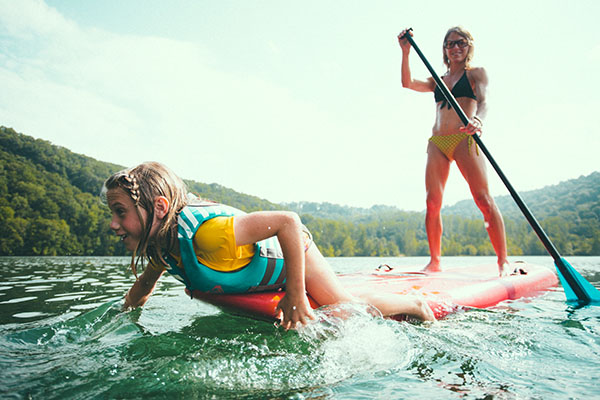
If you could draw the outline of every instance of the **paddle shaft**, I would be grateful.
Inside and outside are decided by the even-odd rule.
[[[589,302],[589,297],[576,279],[574,279],[564,264],[559,253],[525,203],[521,198],[498,165],[478,135],[474,133],[473,138],[488,160],[506,187],[521,211],[547,250],[554,260],[557,267],[563,275],[580,300]],[[458,115],[465,126],[469,124],[469,119],[443,81],[437,74],[417,45],[409,32],[409,28],[403,37],[407,39],[419,56],[427,68],[446,99]]]

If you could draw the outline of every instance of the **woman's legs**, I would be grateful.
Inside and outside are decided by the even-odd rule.
[[[504,276],[510,274],[507,258],[507,248],[504,224],[502,216],[493,199],[489,192],[485,161],[484,157],[475,153],[475,144],[472,145],[470,150],[466,140],[459,144],[455,152],[454,158],[463,176],[468,184],[474,200],[483,215],[487,232],[488,232],[492,245],[497,255],[500,276]]]
[[[353,296],[344,289],[339,280],[335,275],[331,268],[314,243],[306,252],[305,263],[305,272],[306,288],[309,295],[320,305],[325,305],[348,302],[365,302],[377,308],[384,316],[388,316],[400,314],[405,314],[416,317],[423,320],[435,320],[431,309],[426,302],[419,297],[415,296],[406,295],[363,293]]]
[[[426,195],[426,204],[427,208],[425,224],[430,252],[430,262],[423,270],[432,272],[440,271],[441,267],[441,240],[443,229],[441,214],[443,195],[445,187],[449,174],[451,162],[434,143],[429,142],[428,147],[425,177]]]

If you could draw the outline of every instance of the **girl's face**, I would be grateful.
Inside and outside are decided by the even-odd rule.
[[[120,188],[114,188],[107,191],[106,196],[109,209],[111,210],[112,216],[110,227],[116,235],[120,236],[127,250],[134,252],[142,236],[142,225],[139,219],[135,204],[127,192]],[[147,220],[147,212],[142,208],[140,208],[141,217]]]
[[[445,51],[447,56],[451,63],[461,63],[465,61],[469,51],[470,46],[467,39],[455,32],[451,32],[444,44]]]

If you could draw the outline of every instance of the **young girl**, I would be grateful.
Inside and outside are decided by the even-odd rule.
[[[344,289],[319,251],[312,243],[298,216],[293,212],[272,211],[245,213],[230,207],[189,197],[183,181],[164,165],[154,162],[147,162],[130,169],[120,171],[106,180],[102,190],[112,214],[111,229],[120,237],[127,249],[133,252],[131,266],[137,279],[125,297],[124,308],[142,306],[147,301],[160,277],[166,270],[184,282],[189,290],[235,293],[276,289],[285,287],[286,293],[276,308],[283,327],[288,330],[315,318],[307,297],[307,293],[320,305],[350,302],[366,302],[377,308],[385,316],[405,314],[424,320],[434,320],[433,314],[426,302],[414,296],[370,294],[355,298]],[[149,262],[143,273],[138,278],[136,269],[141,260]]]

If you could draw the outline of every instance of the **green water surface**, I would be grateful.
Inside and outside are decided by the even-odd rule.
[[[172,278],[162,278],[155,293],[143,309],[121,312],[122,297],[133,281],[126,258],[65,258],[0,258],[0,398],[32,399],[305,399],[399,399],[410,398],[438,399],[537,399],[600,398],[598,375],[600,368],[600,309],[596,306],[577,308],[566,304],[560,287],[535,298],[506,302],[492,309],[462,311],[432,324],[397,322],[374,317],[363,307],[343,305],[347,319],[336,318],[330,309],[319,310],[319,322],[295,332],[285,332],[269,323],[226,314],[209,305],[187,298],[180,284]],[[339,258],[330,260],[337,272],[369,270],[384,262],[394,265],[425,265],[425,258]],[[600,283],[600,257],[569,257],[569,262],[597,287]],[[471,257],[447,259],[448,264],[462,265],[489,262],[493,259]],[[553,268],[552,259],[540,257],[529,260]]]

